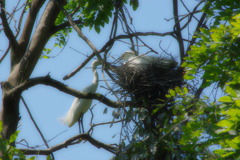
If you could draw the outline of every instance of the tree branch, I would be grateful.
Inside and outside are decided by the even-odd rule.
[[[10,49],[11,45],[10,47],[10,41],[7,49],[6,49],[3,55],[0,59],[0,63],[2,63],[2,62],[8,53]]]
[[[26,155],[48,155],[56,151],[60,150],[64,148],[66,148],[71,145],[82,142],[82,140],[86,140],[87,141],[93,145],[98,148],[102,148],[114,154],[116,153],[116,148],[111,145],[106,144],[99,141],[95,139],[88,134],[79,134],[69,139],[62,143],[49,148],[45,150],[39,150],[23,149],[19,149]]]
[[[13,67],[8,80],[11,84],[12,86],[16,86],[16,84],[19,84],[29,78],[34,68],[37,63],[46,43],[47,43],[52,34],[54,26],[55,21],[61,9],[57,6],[56,1],[49,1],[42,15],[39,23],[34,34],[33,35],[31,39],[31,43],[29,44],[27,49],[20,61]],[[65,5],[65,0],[58,0],[61,5]]]
[[[108,40],[109,41],[105,43],[105,45],[97,52],[99,53],[103,52],[117,40],[122,39],[126,39],[136,36],[163,36],[161,37],[166,36],[173,36],[174,32],[167,32],[163,33],[153,32],[134,32],[136,33],[132,33],[125,35],[119,35],[113,38]],[[87,64],[95,55],[94,51],[79,67],[69,74],[63,77],[65,78],[62,79],[66,80],[72,77],[73,76]]]
[[[71,26],[69,22],[66,22],[61,24],[57,26],[56,25],[53,31],[55,33],[62,29],[67,28],[65,27]],[[72,21],[76,24],[80,24],[83,22],[80,20],[74,20]]]
[[[95,55],[95,53],[93,53],[89,56],[88,57],[82,64],[81,62],[81,65],[74,70],[74,71],[69,74],[65,76],[64,76],[63,80],[66,80],[72,77],[73,76],[83,68]]]
[[[99,60],[102,60],[101,56],[100,56],[98,51],[97,49],[89,39],[84,35],[82,31],[76,24],[73,20],[72,18],[64,8],[60,5],[59,5],[62,11],[66,16],[69,22],[69,23],[74,29],[78,34],[87,44],[93,51],[96,56],[97,56]]]
[[[191,41],[190,42],[190,43],[187,49],[187,53],[189,51],[191,46],[195,43],[197,38],[196,37],[195,35],[198,31],[199,33],[199,31],[202,26],[205,19],[207,15],[206,13],[203,13],[200,19],[200,21],[199,21],[194,33],[194,35]]]
[[[29,108],[26,102],[22,96],[21,95],[21,99],[30,117],[30,118],[32,121],[34,125],[41,137],[44,142],[44,144],[47,145],[45,146],[49,148],[49,146],[44,136],[43,135],[43,134],[39,128],[31,113]],[[53,154],[51,154],[52,158],[55,159]]]
[[[173,0],[173,11],[175,23],[174,31],[175,31],[177,42],[178,40],[180,55],[180,64],[182,64],[184,60],[184,46],[182,38],[181,28],[179,19],[178,15],[179,17],[178,12],[178,0]]]
[[[79,98],[90,99],[95,99],[105,104],[110,107],[115,108],[121,107],[124,105],[120,102],[116,102],[111,100],[107,98],[101,94],[95,93],[86,93],[80,92],[67,86],[64,84],[58,81],[53,79],[48,75],[44,77],[33,78],[25,81],[7,93],[10,95],[13,95],[17,93],[22,92],[25,90],[29,89],[29,88],[39,84],[41,84],[53,87],[63,92]]]
[[[31,5],[29,9],[28,17],[26,18],[26,22],[25,24],[22,32],[19,41],[18,41],[21,48],[20,53],[21,54],[20,57],[24,56],[23,55],[26,51],[28,44],[30,40],[31,35],[33,28],[34,25],[36,20],[37,15],[40,9],[46,0],[42,0],[38,1],[35,0],[31,2]]]
[[[201,17],[199,21],[195,30],[193,38],[191,40],[186,52],[186,55],[184,56],[187,56],[187,52],[191,49],[190,47],[195,43],[197,38],[195,36],[196,33],[199,32],[200,29],[203,25],[204,20],[206,19],[207,13],[204,12]],[[206,10],[210,7],[210,3],[207,3],[205,6]]]
[[[0,0],[0,15],[2,22],[3,27],[5,35],[6,35],[10,43],[13,50],[16,50],[18,48],[18,44],[16,39],[8,23],[7,18],[5,12],[6,12],[5,9],[5,0]]]

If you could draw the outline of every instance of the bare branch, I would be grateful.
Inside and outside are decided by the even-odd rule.
[[[95,55],[95,53],[93,53],[82,63],[81,64],[81,65],[74,70],[74,71],[69,74],[65,76],[64,76],[63,80],[66,80],[72,77],[73,76],[83,68]]]
[[[174,31],[175,31],[177,42],[178,40],[180,55],[180,64],[182,64],[184,59],[183,59],[185,54],[184,50],[184,46],[182,38],[181,28],[179,19],[178,15],[179,17],[178,10],[178,0],[173,0],[173,11],[175,23]]]
[[[67,28],[65,27],[71,26],[69,22],[66,22],[61,24],[57,26],[56,25],[53,32],[55,33],[62,29]],[[80,24],[83,22],[80,20],[74,20],[72,21],[76,24]]]
[[[45,146],[49,148],[49,146],[41,131],[38,126],[31,113],[27,104],[26,103],[26,102],[22,96],[21,95],[21,99],[30,117],[30,118],[32,121],[34,125],[41,137],[44,142],[44,144],[47,145]],[[54,156],[52,153],[51,155],[54,160]]]
[[[116,102],[111,100],[107,98],[101,94],[95,93],[86,93],[80,92],[67,86],[64,84],[58,81],[53,79],[48,75],[44,77],[33,78],[25,81],[13,89],[9,92],[7,93],[10,95],[17,93],[22,92],[27,89],[29,89],[29,88],[39,84],[47,85],[55,88],[63,92],[79,98],[90,99],[94,99],[98,100],[103,103],[109,106],[109,107],[116,108],[121,107],[124,105],[120,102]]]
[[[187,52],[189,51],[191,46],[195,43],[197,38],[195,36],[196,33],[199,32],[200,28],[204,25],[204,22],[206,19],[207,14],[204,12],[201,17],[198,23],[194,33],[194,36],[191,37],[193,37],[190,42],[186,52],[186,55],[184,56],[187,56]],[[206,9],[206,10],[210,7],[210,3],[206,3],[205,7]]]
[[[39,1],[32,1],[31,4],[29,11],[28,16],[26,19],[26,23],[25,24],[20,38],[18,42],[21,47],[21,53],[20,57],[21,55],[22,57],[25,52],[27,48],[28,44],[30,40],[31,35],[33,28],[34,25],[36,20],[37,15],[40,9],[46,0],[43,0]]]
[[[46,6],[45,10],[44,10],[41,18],[39,24],[38,24],[35,32],[31,38],[31,43],[26,47],[28,47],[24,53],[24,55],[19,62],[15,59],[11,59],[15,62],[12,62],[12,70],[8,80],[13,86],[22,82],[29,78],[34,68],[37,63],[45,45],[48,41],[52,34],[54,23],[60,11],[60,8],[56,5],[56,1],[49,1],[49,2]],[[58,0],[61,1],[61,5],[64,5],[65,0]],[[21,46],[24,50],[25,45]]]
[[[58,5],[62,8],[61,9],[66,16],[69,22],[69,23],[74,29],[78,34],[88,45],[93,51],[96,56],[97,56],[99,60],[102,60],[101,56],[100,56],[98,51],[97,49],[89,39],[84,35],[82,31],[76,24],[73,20],[72,18],[67,12],[61,5]]]
[[[116,148],[111,145],[106,144],[99,141],[95,139],[88,134],[79,134],[69,139],[62,143],[49,148],[45,150],[39,150],[23,149],[19,149],[26,155],[48,155],[56,151],[60,150],[64,148],[66,148],[71,145],[78,143],[80,143],[84,140],[88,141],[89,142],[93,145],[98,148],[102,148],[114,154],[116,153]]]
[[[203,23],[206,18],[207,14],[205,13],[203,13],[200,19],[200,21],[199,21],[194,33],[196,33],[194,35],[197,33],[197,31],[198,33],[201,27],[202,27]],[[187,51],[189,51],[191,46],[195,43],[197,38],[195,36],[193,36],[193,37],[190,42],[189,47],[188,45]]]
[[[5,9],[5,0],[0,0],[0,16],[1,18],[4,31],[4,32],[6,35],[10,43],[13,50],[16,50],[18,48],[18,44],[16,39],[8,23],[7,18],[5,12],[6,12]]]
[[[167,36],[173,36],[174,32],[167,32],[163,33],[153,32],[134,32],[136,33],[132,33],[125,35],[119,35],[109,40],[105,44],[98,52],[99,53],[103,52],[117,40],[122,39],[128,39],[135,36],[162,36],[160,37]],[[66,80],[72,77],[73,76],[87,64],[95,55],[94,51],[79,67],[69,74],[63,77],[65,78],[62,79]]]
[[[10,49],[10,41],[8,47],[6,50],[0,60],[0,64],[2,62],[8,53]]]
[[[123,122],[127,119],[120,119],[122,120],[115,121],[105,122],[96,124],[92,124],[91,127],[88,131],[89,134],[91,131],[92,131],[94,127],[99,126],[110,124],[111,125],[115,123],[118,123]]]

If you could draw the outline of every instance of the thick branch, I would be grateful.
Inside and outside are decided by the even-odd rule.
[[[33,86],[40,84],[51,86],[63,92],[79,98],[90,99],[94,99],[98,100],[103,103],[111,107],[116,108],[123,106],[123,104],[118,102],[113,101],[107,98],[101,94],[95,93],[86,93],[80,92],[76,90],[71,88],[60,82],[53,79],[49,76],[44,76],[46,77],[41,77],[30,79],[22,83],[13,89],[7,94],[12,95],[16,93],[22,92],[27,89],[28,89]]]
[[[26,52],[19,63],[14,67],[8,79],[11,84],[11,85],[16,86],[14,85],[19,84],[29,78],[42,52],[45,45],[48,41],[52,34],[54,26],[54,23],[60,11],[60,9],[56,3],[56,1],[49,1],[49,2],[46,7],[39,23],[33,36],[30,44],[29,44]],[[60,0],[60,4],[64,5],[65,0]]]
[[[49,148],[45,150],[39,150],[23,149],[19,149],[26,155],[48,155],[56,151],[60,150],[76,143],[76,140],[79,144],[82,140],[85,140],[89,142],[93,145],[97,147],[98,148],[102,148],[114,154],[116,153],[116,148],[111,145],[105,144],[93,138],[88,134],[80,134],[78,135],[73,137],[60,144],[57,145]]]
[[[28,16],[26,20],[26,22],[25,24],[20,38],[19,41],[18,41],[21,48],[22,49],[18,52],[21,52],[20,55],[21,53],[20,57],[22,57],[25,52],[30,39],[34,24],[35,24],[36,18],[39,11],[42,6],[46,0],[42,0],[38,1],[35,0],[31,2],[31,7],[30,5]]]

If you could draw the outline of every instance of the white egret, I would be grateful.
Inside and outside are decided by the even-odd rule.
[[[150,64],[156,64],[162,67],[163,68],[167,69],[173,67],[177,65],[177,61],[176,63],[175,61],[170,59],[157,57],[145,55],[142,55],[136,56],[134,51],[127,51],[120,57],[125,60],[126,60],[125,64],[126,64],[130,67],[141,67],[145,68]]]
[[[89,109],[92,103],[92,99],[80,99],[76,97],[73,102],[69,110],[64,118],[62,118],[62,122],[70,127],[74,125],[78,120],[79,123],[79,130],[80,128],[80,122],[82,123],[83,114]],[[93,75],[93,79],[92,84],[86,87],[82,92],[87,93],[95,93],[97,89],[98,85],[98,74],[96,70],[96,67],[102,64],[97,60],[95,60],[92,64]],[[82,127],[83,129],[83,126]]]

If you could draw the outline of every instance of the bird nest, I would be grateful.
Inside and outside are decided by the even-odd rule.
[[[183,83],[183,77],[182,79],[183,72],[182,68],[175,65],[169,66],[167,67],[159,62],[154,62],[146,64],[138,65],[137,64],[133,67],[126,64],[122,64],[119,66],[111,66],[112,70],[115,74],[114,73],[115,82],[119,87],[114,91],[119,93],[126,97],[130,97],[134,105],[146,106],[152,106],[155,104],[165,103],[170,101],[166,96],[169,89],[174,88],[178,85],[180,87]]]

